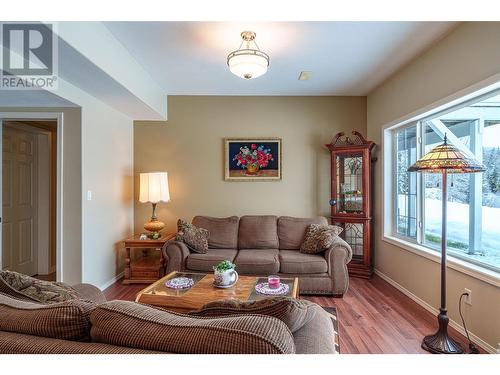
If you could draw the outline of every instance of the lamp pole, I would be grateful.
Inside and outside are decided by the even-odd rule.
[[[455,354],[462,354],[464,351],[460,344],[458,343],[449,336],[447,330],[449,322],[446,305],[446,273],[447,263],[446,258],[447,236],[447,169],[442,169],[442,224],[441,247],[441,302],[438,317],[438,331],[433,335],[424,337],[422,344],[422,348],[432,353]]]
[[[441,248],[441,308],[446,315],[446,274],[447,262],[446,258],[447,236],[447,171],[443,169],[442,174],[442,225]]]

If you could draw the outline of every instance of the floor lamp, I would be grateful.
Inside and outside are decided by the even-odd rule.
[[[438,330],[435,334],[424,337],[422,344],[422,348],[432,353],[451,354],[462,354],[464,350],[459,343],[449,337],[447,329],[449,320],[446,307],[446,240],[447,214],[447,174],[452,173],[470,173],[481,172],[485,170],[482,164],[477,161],[473,158],[467,156],[454,146],[447,143],[446,133],[444,139],[444,143],[436,147],[426,154],[414,164],[408,168],[409,172],[442,173],[442,225],[441,248],[441,302],[440,311],[437,317],[439,326]]]

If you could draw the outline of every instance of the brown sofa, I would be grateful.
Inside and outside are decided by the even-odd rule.
[[[107,301],[101,291],[92,285],[82,284],[76,287],[85,301],[79,300],[47,305],[26,301],[0,291],[0,354],[130,354],[153,353],[199,353],[296,354],[336,354],[334,327],[329,315],[320,306],[306,301],[299,304],[299,316],[291,328],[283,319],[255,312],[225,316],[183,315],[129,301]]]
[[[195,226],[207,229],[210,233],[208,253],[202,254],[192,252],[183,242],[173,241],[166,244],[163,249],[164,255],[167,260],[167,272],[178,271],[212,272],[212,267],[222,260],[229,260],[235,263],[239,274],[267,276],[271,274],[277,274],[283,277],[298,277],[301,294],[324,294],[342,296],[347,290],[349,280],[347,266],[352,257],[352,251],[349,245],[339,237],[330,248],[319,254],[304,254],[298,251],[304,239],[307,226],[313,223],[320,224],[328,224],[325,217],[303,218],[267,216],[251,216],[220,218],[197,216],[191,221]]]

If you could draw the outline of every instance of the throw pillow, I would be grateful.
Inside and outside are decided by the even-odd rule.
[[[310,224],[307,228],[305,238],[300,248],[301,253],[311,254],[315,254],[323,251],[329,248],[333,243],[336,237],[342,232],[342,228],[332,225],[328,225]]]
[[[178,232],[176,236],[176,240],[183,242],[193,251],[199,253],[207,253],[208,249],[208,245],[209,231],[205,229],[197,227],[180,219],[177,221]]]
[[[277,318],[287,325],[291,332],[293,333],[300,329],[314,317],[315,312],[312,308],[315,304],[305,300],[300,300],[289,297],[273,297],[255,301],[243,301],[231,299],[214,301],[206,304],[199,310],[189,312],[189,315],[204,317],[219,317],[231,315],[241,315],[256,314],[269,316]]]
[[[23,274],[11,271],[4,270],[0,272],[0,291],[21,299],[34,301],[45,304],[52,304],[81,298],[80,294],[68,284],[60,282],[52,282],[40,280]]]

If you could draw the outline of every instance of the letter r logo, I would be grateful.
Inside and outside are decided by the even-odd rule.
[[[53,74],[53,43],[52,26],[47,24],[11,23],[2,23],[2,37],[3,53],[2,64],[3,74],[20,76],[31,75],[36,75],[40,76]]]

